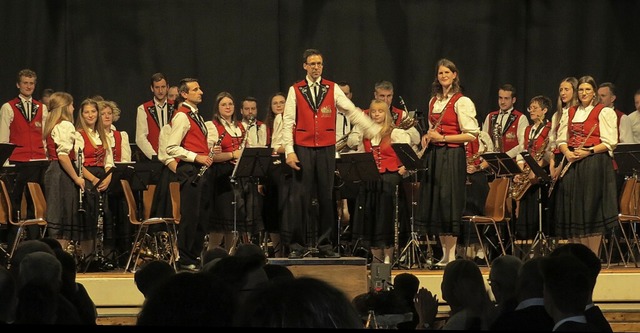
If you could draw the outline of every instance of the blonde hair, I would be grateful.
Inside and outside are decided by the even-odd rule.
[[[43,130],[43,139],[46,140],[51,133],[54,127],[62,120],[66,120],[73,123],[73,113],[70,107],[73,103],[73,97],[69,94],[65,92],[54,92],[50,97],[48,117]]]
[[[93,105],[98,113],[98,118],[99,118],[99,109],[98,102],[92,99],[85,99],[81,104],[79,109],[78,116],[76,120],[75,126],[77,130],[82,130],[86,133],[89,133],[90,128],[82,116],[82,113],[85,106],[89,105]],[[105,131],[103,123],[99,120],[101,119],[97,119],[94,126],[93,131],[97,132],[104,147],[110,147],[110,143]],[[98,146],[93,140],[91,136],[89,136],[90,143],[94,147]]]
[[[113,121],[114,123],[119,120],[121,113],[121,111],[116,102],[112,101],[108,101],[104,100],[106,101],[98,101],[98,110],[100,114],[105,108],[111,108],[113,115]]]
[[[379,133],[381,137],[384,137],[390,135],[393,129],[393,119],[391,116],[389,107],[385,101],[377,100],[375,99],[371,101],[369,109],[369,116],[371,116],[371,111],[374,107],[381,108],[385,110],[385,117],[384,121],[381,125],[381,129]]]

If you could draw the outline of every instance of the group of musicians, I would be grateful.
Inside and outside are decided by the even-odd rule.
[[[567,78],[561,82],[556,113],[549,121],[548,115],[553,106],[548,96],[532,97],[527,108],[530,117],[515,109],[516,88],[506,83],[497,90],[500,109],[489,113],[480,129],[473,102],[460,92],[458,68],[446,58],[438,62],[426,120],[411,115],[400,97],[401,109],[393,106],[394,88],[388,80],[375,83],[372,101],[365,111],[352,104],[350,88],[347,82],[335,83],[322,77],[323,57],[319,50],[309,49],[301,57],[306,78],[289,87],[288,94],[278,93],[271,96],[264,122],[257,120],[257,100],[249,96],[240,103],[241,119],[236,116],[235,100],[229,92],[218,93],[213,115],[197,109],[204,93],[196,79],[184,78],[177,87],[178,96],[169,98],[168,79],[161,73],[154,74],[149,85],[154,97],[137,108],[135,142],[145,156],[138,161],[162,165],[153,182],[157,183],[152,215],[171,217],[168,183],[180,182],[181,221],[178,232],[179,265],[185,269],[197,269],[202,251],[220,246],[231,252],[238,243],[271,241],[274,257],[300,258],[309,254],[332,259],[345,252],[339,245],[341,233],[350,228],[352,241],[365,247],[373,262],[393,262],[409,230],[437,237],[443,254],[438,261],[441,266],[461,255],[463,214],[482,214],[493,169],[481,156],[488,152],[504,152],[523,170],[513,177],[510,200],[514,236],[519,239],[531,239],[543,231],[552,236],[583,243],[597,253],[603,236],[617,216],[617,191],[612,153],[624,132],[620,126],[621,115],[599,103],[595,82],[591,77]],[[73,98],[63,91],[52,94],[47,105],[33,98],[37,74],[27,69],[19,71],[16,84],[20,94],[0,108],[0,143],[13,143],[14,150],[3,168],[3,180],[8,183],[15,216],[33,217],[32,206],[20,214],[27,181],[43,183],[48,205],[48,235],[59,240],[65,248],[76,245],[84,253],[103,258],[104,236],[132,232],[128,230],[113,231],[119,225],[126,226],[111,173],[117,162],[132,162],[128,136],[114,127],[120,111],[114,102],[91,98],[82,101],[74,122]],[[379,175],[375,180],[357,181],[341,179],[335,164],[348,153],[370,154]],[[232,177],[246,147],[269,147],[273,157],[267,174],[238,179]],[[409,170],[400,159],[393,144],[406,144],[421,162],[420,167]],[[541,183],[522,156],[529,155],[551,176],[551,184]],[[474,248],[473,255],[482,258],[489,249]],[[6,241],[10,246],[15,235],[6,234]],[[35,229],[27,237],[38,237]]]

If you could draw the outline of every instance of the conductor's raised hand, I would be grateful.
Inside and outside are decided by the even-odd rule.
[[[301,169],[299,165],[300,162],[298,158],[296,153],[291,153],[287,155],[286,162],[291,168],[295,170],[299,170]]]

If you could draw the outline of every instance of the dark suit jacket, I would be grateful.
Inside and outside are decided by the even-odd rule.
[[[534,306],[530,306],[523,309],[507,312],[500,315],[494,322],[489,329],[492,331],[551,331],[554,326],[554,321],[547,313],[543,306],[536,305]]]
[[[602,332],[613,332],[613,331],[609,323],[599,307],[598,306],[594,306],[585,311],[585,317],[587,318],[587,322],[595,326]]]

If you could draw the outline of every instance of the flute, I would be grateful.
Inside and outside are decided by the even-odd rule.
[[[209,167],[206,165],[202,165],[198,173],[194,179],[193,179],[191,184],[196,185]],[[218,140],[210,150],[208,156],[209,158],[213,158],[214,154],[215,155],[213,147],[218,146],[220,145],[226,133],[227,132],[223,132],[219,137]]]

